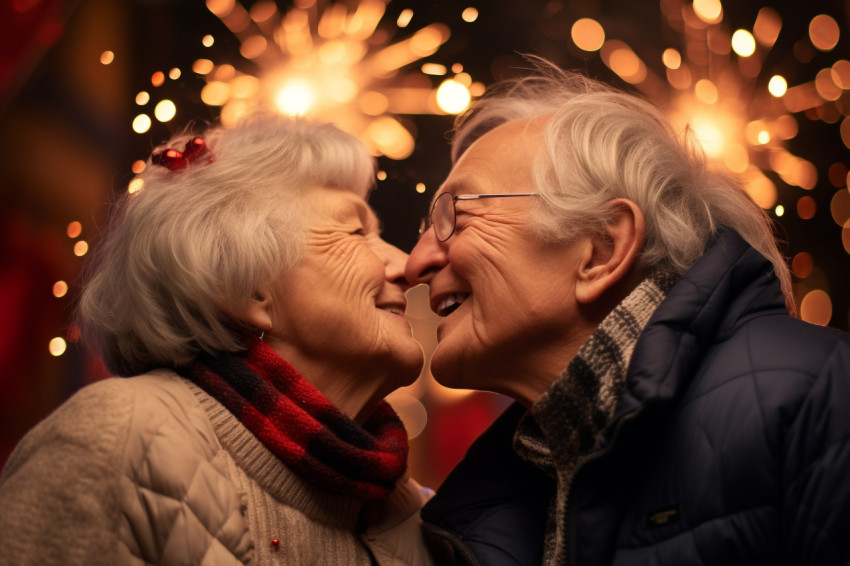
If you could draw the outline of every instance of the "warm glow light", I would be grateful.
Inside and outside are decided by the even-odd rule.
[[[136,104],[141,106],[146,104],[150,101],[150,97],[149,93],[145,91],[141,91],[136,95],[135,100]]]
[[[140,134],[149,131],[152,124],[152,122],[149,116],[145,114],[140,114],[135,117],[132,123],[132,128],[135,132]]]
[[[850,61],[843,59],[834,62],[831,68],[832,80],[836,85],[845,90],[850,89]]]
[[[105,65],[109,65],[113,62],[115,57],[114,52],[108,50],[101,53],[100,60],[101,64]]]
[[[67,293],[69,288],[67,283],[61,280],[54,283],[52,290],[54,297],[59,298],[64,297]]]
[[[202,75],[206,75],[213,71],[214,67],[214,63],[208,59],[198,59],[193,63],[192,67],[192,71],[197,74]]]
[[[266,38],[260,35],[255,35],[244,39],[240,47],[240,53],[245,59],[252,60],[258,58],[264,53],[268,46],[268,42]]]
[[[450,37],[451,29],[443,23],[432,23],[407,34],[388,29],[385,22],[388,0],[353,0],[349,2],[317,2],[313,0],[296,0],[284,11],[278,11],[278,2],[263,0],[247,3],[234,0],[207,0],[207,6],[240,41],[240,54],[251,65],[215,64],[207,59],[195,60],[192,71],[206,79],[200,99],[209,106],[218,106],[220,122],[227,127],[256,107],[273,106],[286,115],[309,115],[328,119],[361,138],[373,154],[401,160],[412,152],[412,135],[392,115],[457,113],[464,110],[473,96],[483,94],[484,86],[465,73],[461,62],[421,61],[436,52]],[[411,27],[417,20],[413,9],[405,8],[394,18],[397,28]],[[446,77],[449,64],[455,75],[451,82],[435,87],[426,75]],[[462,13],[463,21],[472,22],[478,18],[478,10],[469,5]],[[404,67],[419,62],[419,68],[411,72]]]
[[[821,290],[817,289],[809,292],[803,297],[800,306],[800,317],[805,321],[815,324],[824,326],[828,324],[832,316],[832,305],[831,300],[828,294]]]
[[[713,104],[717,102],[719,94],[716,86],[710,79],[701,79],[696,83],[694,91],[697,98],[699,100],[705,104]]]
[[[138,192],[142,190],[144,186],[144,181],[137,178],[130,181],[128,185],[128,190],[127,188],[129,194],[133,194]]]
[[[843,188],[835,192],[830,202],[830,211],[833,219],[837,225],[842,226],[850,220],[850,191]]]
[[[250,98],[256,95],[260,87],[260,83],[257,78],[249,75],[246,75],[235,78],[230,84],[232,97],[237,98]]]
[[[180,69],[175,67],[170,70],[168,74],[169,79],[174,80],[175,80],[179,79],[182,75],[182,73]]]
[[[817,74],[814,82],[816,91],[821,98],[828,101],[836,101],[841,97],[843,90],[833,81],[833,73],[831,68],[826,68],[820,70]]]
[[[749,167],[744,175],[745,183],[744,187],[746,192],[755,203],[761,208],[766,210],[774,207],[777,199],[777,190],[775,184],[756,167]]]
[[[845,224],[842,229],[842,244],[846,252],[846,253],[850,254],[850,219]]]
[[[773,46],[779,35],[782,25],[782,21],[776,9],[765,7],[760,9],[753,27],[753,33],[758,42],[762,45],[769,47]]]
[[[647,75],[646,65],[628,45],[621,41],[617,40],[610,40],[605,42],[600,52],[604,63],[624,80],[631,84],[639,84],[643,82]]]
[[[719,0],[694,0],[693,5],[694,11],[699,18],[705,22],[710,24],[720,22],[722,15],[722,7]]]
[[[68,225],[66,229],[66,233],[69,238],[74,239],[80,236],[82,232],[82,226],[80,222],[76,221],[71,221]]]
[[[204,103],[210,106],[223,106],[230,98],[230,92],[231,90],[229,84],[221,81],[214,81],[206,84],[201,91],[201,98]]]
[[[386,398],[387,401],[397,413],[405,428],[409,439],[415,438],[421,434],[427,423],[427,412],[421,401],[414,396],[395,391]]]
[[[307,80],[295,78],[287,82],[279,92],[275,100],[276,106],[282,113],[293,116],[298,116],[306,114],[315,103],[316,97],[312,86]]]
[[[794,276],[801,279],[804,279],[808,277],[812,274],[814,267],[814,263],[811,255],[807,252],[800,252],[793,257],[791,265],[791,269]]]
[[[447,73],[447,69],[445,65],[434,63],[426,63],[422,65],[421,69],[424,74],[436,76],[442,76]]]
[[[772,96],[779,98],[783,96],[787,91],[787,83],[784,77],[778,75],[774,75],[769,81],[768,86],[768,90]]]
[[[666,48],[662,54],[662,61],[665,66],[669,69],[675,70],[680,68],[682,63],[682,58],[680,53],[678,50],[671,48]]]
[[[471,86],[472,82],[472,77],[467,73],[462,72],[455,75],[454,80],[463,85],[467,87]]]
[[[155,106],[154,115],[159,122],[167,122],[173,119],[176,114],[176,105],[170,100],[166,99],[161,101]]]
[[[55,337],[49,341],[48,347],[50,354],[56,357],[61,356],[66,351],[67,347],[66,341],[60,337]]]
[[[413,10],[409,9],[405,9],[400,12],[396,22],[398,27],[403,28],[407,27],[412,19],[413,15]]]
[[[753,55],[755,51],[756,45],[755,39],[751,33],[743,29],[739,29],[734,32],[732,36],[732,48],[740,57],[749,57]]]
[[[840,29],[838,24],[835,19],[825,14],[821,14],[814,17],[809,24],[809,35],[811,42],[818,50],[826,52],[834,49],[838,42],[840,37]]]
[[[151,77],[151,83],[154,87],[158,87],[165,83],[165,75],[162,71],[158,71],[153,73]]]
[[[75,256],[81,257],[85,255],[88,251],[89,247],[87,242],[83,240],[78,240],[75,244],[73,248],[73,252]]]
[[[762,130],[757,133],[756,137],[758,145],[765,145],[769,143],[771,139],[770,133],[766,130]]]
[[[277,10],[275,3],[271,1],[265,0],[253,4],[250,9],[250,18],[257,23],[264,23],[271,19],[275,14]]]
[[[605,33],[603,28],[596,20],[589,18],[581,18],[574,23],[571,29],[571,37],[574,43],[581,49],[588,52],[595,52],[602,48],[605,41]]]
[[[212,13],[221,18],[227,17],[235,8],[235,0],[206,0],[206,6]]]
[[[388,116],[381,116],[376,119],[368,126],[366,131],[369,141],[373,143],[379,151],[388,157],[399,160],[408,157],[412,152],[414,148],[414,142],[413,138],[407,130],[397,121],[393,118]]]
[[[366,114],[372,116],[377,116],[386,112],[388,108],[389,104],[387,96],[379,92],[373,91],[363,93],[360,97],[358,101],[361,111]]]
[[[748,168],[750,164],[747,148],[739,143],[731,143],[724,151],[723,156],[723,160],[727,168],[734,173],[740,174],[745,172]]]
[[[783,216],[785,211],[784,206],[778,204],[775,208],[775,213],[777,217],[781,217]]]
[[[145,170],[146,166],[145,161],[141,160],[137,160],[132,163],[131,170],[134,174],[139,174]]]
[[[463,10],[461,17],[464,21],[470,23],[476,21],[478,17],[479,13],[477,9],[473,7],[468,7]]]
[[[386,171],[380,170],[376,172],[376,178],[380,181],[386,180],[387,179],[387,175]]]
[[[214,37],[211,35],[207,34],[202,38],[202,42],[203,46],[207,47],[211,47],[214,43]]]
[[[424,183],[420,182],[416,184],[415,189],[417,193],[422,194],[426,191],[426,186]]]
[[[798,218],[799,217],[804,220],[808,220],[814,217],[817,210],[816,202],[811,196],[807,195],[798,199],[796,206]]]
[[[690,125],[696,138],[707,155],[714,158],[720,157],[723,153],[725,141],[722,131],[717,125],[708,119],[700,117],[692,118]]]
[[[446,79],[440,86],[437,91],[437,101],[440,108],[448,114],[458,114],[464,111],[468,107],[471,100],[471,96],[468,87],[453,79]]]

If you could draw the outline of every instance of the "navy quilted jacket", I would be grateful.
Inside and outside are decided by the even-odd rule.
[[[583,463],[572,484],[568,504],[570,565],[819,565],[850,564],[850,335],[827,328],[810,325],[789,316],[770,264],[735,233],[726,232],[678,282],[655,313],[637,343],[617,411],[614,438],[605,450]],[[507,453],[519,411],[514,407],[475,444],[422,513],[435,550],[459,563],[495,565],[540,564],[543,529],[539,515],[553,489],[538,473]],[[509,463],[499,467],[493,460],[498,453]]]

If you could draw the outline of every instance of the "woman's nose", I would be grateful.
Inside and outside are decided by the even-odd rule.
[[[438,241],[433,229],[428,229],[422,235],[409,256],[405,269],[405,275],[410,285],[415,285],[429,282],[437,272],[448,263],[448,259],[445,247]]]
[[[387,281],[401,285],[405,290],[410,288],[405,278],[405,266],[408,255],[400,249],[384,241],[382,253],[385,265],[385,276]]]

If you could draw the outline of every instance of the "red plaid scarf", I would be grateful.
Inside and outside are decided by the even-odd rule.
[[[329,491],[371,500],[386,497],[407,468],[408,440],[403,424],[389,404],[383,401],[363,426],[346,416],[287,362],[261,340],[249,340],[249,351],[217,356],[202,354],[184,375],[221,403],[270,450],[284,463],[304,479]]]

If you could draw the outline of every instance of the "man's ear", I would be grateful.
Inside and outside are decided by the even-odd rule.
[[[237,313],[238,318],[247,325],[255,328],[259,331],[267,331],[272,328],[270,295],[266,289],[255,292],[254,296],[247,300],[240,313]]]
[[[645,236],[644,216],[636,204],[629,199],[615,199],[607,203],[612,212],[612,218],[605,228],[605,233],[590,236],[576,278],[576,298],[579,303],[588,304],[595,302],[607,291],[624,279],[631,271],[643,247]]]

